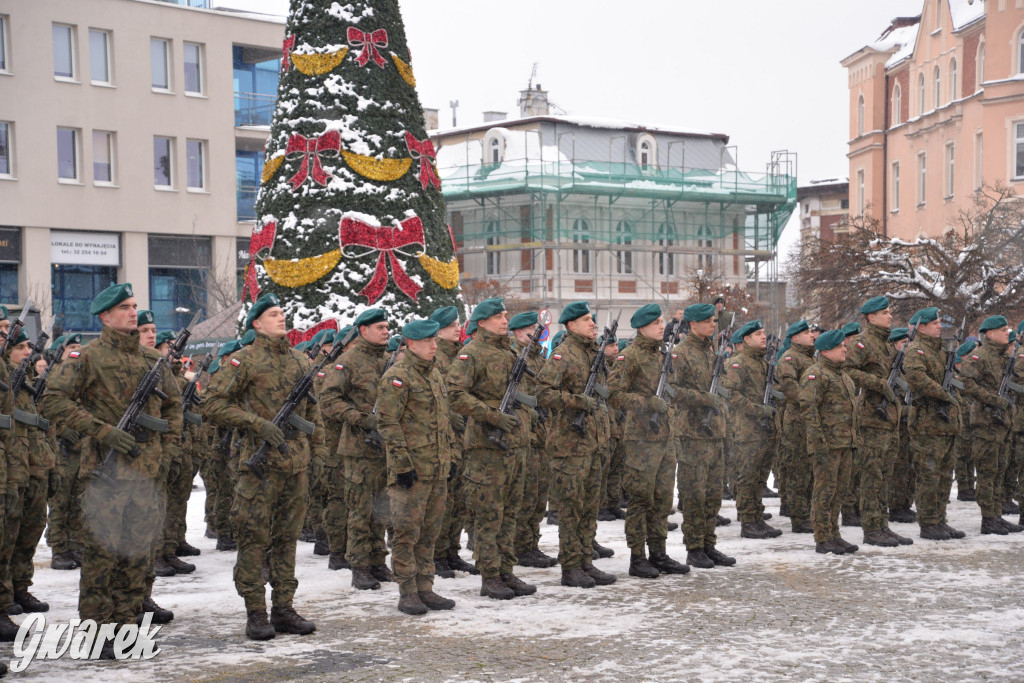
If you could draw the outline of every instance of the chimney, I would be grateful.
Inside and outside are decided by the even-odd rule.
[[[532,90],[528,89],[520,92],[520,96],[518,102],[520,109],[521,117],[540,116],[545,116],[550,114],[547,92],[542,89],[540,84],[536,84]]]
[[[439,109],[433,108],[424,108],[423,113],[424,113],[425,125],[426,130],[435,130],[439,129]]]
[[[490,122],[498,121],[502,121],[507,119],[507,112],[491,111],[484,111],[483,114],[483,119],[485,123]]]

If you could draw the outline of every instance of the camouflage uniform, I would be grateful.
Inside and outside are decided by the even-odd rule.
[[[204,479],[207,489],[207,496],[212,499],[212,505],[209,509],[211,514],[209,522],[217,536],[218,540],[233,538],[234,532],[231,511],[234,489],[237,483],[238,470],[236,466],[237,458],[236,443],[237,435],[234,429],[217,424],[204,416],[204,423],[210,423],[211,441],[207,466],[210,479]],[[229,363],[225,362],[226,367],[211,377],[211,385],[221,373],[231,373]]]
[[[324,378],[318,378],[317,383],[320,389],[322,419],[324,423],[327,453],[321,478],[321,486],[323,498],[323,507],[320,522],[327,536],[329,549],[332,554],[344,555],[347,546],[348,508],[345,502],[341,447],[340,443],[344,423],[329,417],[334,412],[327,407],[342,399],[335,395],[328,395],[326,388],[329,378],[340,372],[337,364],[324,369]],[[307,523],[317,523],[307,514]]]
[[[677,355],[673,380],[676,388],[674,426],[678,441],[679,487],[682,497],[684,542],[688,551],[703,550],[717,545],[716,520],[721,507],[724,470],[724,438],[726,430],[726,415],[718,413],[725,410],[726,402],[709,394],[716,355],[712,338],[703,339],[690,332],[675,349]],[[714,409],[707,431],[702,427],[708,411]]]
[[[235,466],[239,472],[231,512],[239,550],[233,574],[236,590],[244,600],[247,611],[266,609],[265,583],[261,573],[264,553],[268,555],[273,607],[291,607],[298,583],[295,573],[296,544],[305,513],[308,490],[307,472],[311,457],[324,458],[324,432],[318,405],[304,400],[294,413],[314,425],[313,434],[308,435],[294,428],[284,428],[286,452],[271,448],[264,466],[265,481],[261,481],[243,465],[262,442],[254,433],[263,420],[272,420],[292,388],[310,368],[308,356],[290,348],[287,338],[273,339],[258,333],[253,344],[238,351],[212,379],[208,397],[203,403],[203,415],[216,423],[235,428],[243,433],[242,444]]]
[[[838,523],[843,494],[848,485],[852,464],[853,452],[857,447],[858,414],[859,408],[855,385],[839,364],[823,356],[802,375],[799,395],[806,436],[806,450],[813,462],[813,483],[811,521],[816,543],[823,543],[841,538]]]
[[[633,556],[645,556],[645,543],[651,554],[666,552],[667,518],[671,509],[675,466],[675,443],[670,434],[671,415],[661,415],[658,431],[652,431],[648,423],[654,414],[647,406],[647,400],[656,393],[662,360],[661,341],[638,334],[635,341],[617,356],[609,380],[610,406],[627,414],[623,428],[624,451],[624,488],[629,498],[625,524],[627,543]]]
[[[113,475],[117,485],[111,486],[91,476],[108,452],[99,442],[119,422],[130,402],[132,393],[161,354],[150,348],[140,346],[138,332],[120,333],[104,325],[100,337],[68,356],[51,377],[39,406],[42,415],[57,422],[58,429],[69,428],[91,438],[82,451],[80,476],[84,479],[83,514],[85,552],[81,570],[79,605],[79,617],[103,623],[131,623],[142,610],[153,539],[159,531],[156,479],[163,461],[173,453],[182,427],[182,408],[178,389],[168,368],[164,370],[161,390],[167,397],[150,396],[144,412],[167,421],[168,431],[160,434],[140,427],[134,435],[141,455],[133,459],[117,452]]]
[[[383,375],[378,388],[378,429],[386,447],[388,489],[394,532],[392,547],[392,570],[401,595],[432,591],[434,577],[434,549],[445,511],[453,436],[449,424],[448,391],[434,361],[426,361],[407,350],[403,357]],[[415,473],[416,480],[408,490],[397,484],[396,475],[411,471]]]
[[[892,466],[898,446],[899,407],[887,402],[884,419],[876,409],[885,399],[883,393],[896,351],[888,342],[889,330],[866,322],[864,331],[852,339],[844,370],[862,393],[863,409],[860,414],[860,445],[859,449],[860,493],[859,507],[864,535],[887,528],[887,505],[885,495],[886,482],[892,471]]]
[[[445,512],[435,546],[434,555],[435,559],[449,559],[457,557],[461,546],[462,529],[468,526],[464,484],[465,463],[462,452],[463,432],[455,431],[455,441],[451,450],[451,461],[455,466],[454,474],[448,483]],[[437,351],[435,357],[435,364],[441,375],[447,380],[451,366],[461,347],[457,342],[437,338]]]
[[[327,502],[326,464],[322,471],[311,471],[310,476],[309,502],[302,529],[308,529],[317,534],[324,532],[324,519]],[[321,372],[315,380],[315,392],[318,396],[323,394],[323,388],[326,377],[326,372]],[[331,430],[335,438],[333,441],[329,438],[333,435],[328,432],[325,437],[325,442],[332,451],[336,448],[339,436],[338,429]],[[325,419],[325,431],[328,423]]]
[[[388,553],[385,543],[385,525],[388,515],[387,480],[385,453],[365,443],[368,434],[359,424],[372,411],[377,398],[378,385],[386,363],[385,346],[369,344],[361,335],[338,359],[334,368],[328,371],[325,378],[322,410],[327,419],[342,424],[338,450],[341,455],[340,479],[337,466],[329,476],[328,522],[327,531],[332,553],[343,552],[353,567],[382,566]],[[345,530],[341,529],[340,509],[334,501],[343,494],[348,513]],[[342,539],[347,541],[345,549],[338,545]]]
[[[82,549],[82,512],[81,508],[82,484],[79,477],[83,439],[71,445],[58,435],[57,440],[58,469],[63,473],[60,489],[47,501],[49,506],[46,533],[46,541],[54,555]]]
[[[604,507],[611,509],[621,508],[623,496],[623,479],[625,454],[623,432],[624,415],[622,411],[612,409],[609,405],[609,416],[610,438],[607,471],[604,488],[605,494]],[[610,371],[615,366],[617,355],[606,359],[606,364]]]
[[[186,525],[187,505],[190,497],[193,478],[193,458],[194,442],[198,437],[198,426],[184,421],[184,427],[180,434],[180,445],[169,465],[167,480],[167,504],[162,543],[159,552],[164,555],[174,555],[178,545],[183,542]],[[180,390],[184,390],[189,381],[181,374],[181,361],[175,361],[173,365],[174,375]]]
[[[763,405],[767,368],[765,350],[752,349],[748,344],[739,344],[736,353],[727,364],[727,372],[722,380],[723,386],[729,390],[730,417],[729,431],[738,466],[736,486],[733,491],[739,522],[756,525],[763,522],[764,507],[762,501],[762,494],[767,483],[765,472],[767,461],[770,465],[777,424],[772,420],[766,429],[762,424]]]
[[[961,428],[960,402],[958,396],[943,392],[942,385],[945,368],[945,357],[941,339],[918,334],[908,347],[904,363],[905,373],[914,400],[908,418],[910,441],[917,477],[916,501],[917,505],[917,521],[921,527],[946,524],[946,509],[951,488],[954,457],[953,452],[954,441]],[[938,412],[939,406],[948,406],[949,422],[942,418]]]
[[[549,455],[545,446],[548,433],[548,424],[542,422],[531,413],[531,442],[527,452],[524,464],[524,491],[516,526],[515,552],[518,557],[531,550],[537,549],[540,537],[540,522],[544,515],[548,501],[551,476],[551,464]],[[530,370],[539,376],[546,364],[543,349],[537,344],[527,357],[527,365]],[[539,381],[527,375],[519,387],[522,392],[532,395],[538,391]]]
[[[1021,471],[1024,466],[1024,396],[1016,395],[1016,408],[1011,437],[1011,445],[1008,464],[1003,487],[1003,503],[1011,503],[1020,495],[1019,480]],[[1021,349],[1018,353],[1014,371],[1014,382],[1019,384],[1024,383],[1024,349]]]
[[[800,379],[813,362],[814,346],[792,344],[778,363],[777,372],[780,388],[785,397],[781,402],[782,422],[782,434],[779,452],[780,465],[787,483],[784,492],[780,492],[782,503],[787,508],[793,529],[809,522],[813,477],[813,460],[807,453],[805,429],[799,399]]]
[[[972,442],[969,437],[972,430],[969,425],[965,425],[964,429],[956,438],[954,448],[955,463],[954,468],[954,476],[957,486],[958,494],[975,490],[976,486],[975,465],[972,455]],[[970,399],[966,399],[964,407],[970,410]]]
[[[474,558],[484,580],[511,574],[518,561],[514,551],[515,529],[523,494],[524,478],[523,468],[531,437],[529,411],[523,406],[515,412],[520,424],[510,432],[502,434],[508,450],[502,450],[488,439],[488,433],[498,421],[500,414],[498,410],[516,357],[507,336],[497,336],[480,327],[473,341],[463,347],[448,374],[449,395],[453,409],[467,418],[464,444],[466,501],[473,516],[474,544]]]
[[[563,342],[547,361],[537,378],[539,404],[550,410],[546,449],[551,452],[551,496],[558,510],[559,546],[558,561],[564,571],[577,567],[585,569],[592,566],[592,548],[596,533],[598,509],[603,498],[600,491],[602,458],[601,445],[608,440],[603,438],[606,408],[600,407],[593,413],[586,416],[582,435],[570,427],[581,407],[580,397],[584,392],[597,349],[595,342],[574,332],[568,332]]]

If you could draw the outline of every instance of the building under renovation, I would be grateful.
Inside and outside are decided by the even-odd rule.
[[[782,305],[777,279],[777,241],[796,204],[796,154],[776,152],[762,172],[739,171],[727,134],[693,132],[617,121],[550,114],[546,92],[538,85],[520,93],[520,118],[509,121],[503,113],[487,112],[484,125],[437,131],[431,136],[438,149],[437,161],[465,287],[477,281],[492,281],[530,308],[547,309],[556,320],[563,304],[584,298],[596,307],[629,309],[654,300],[670,312],[701,294],[706,297],[725,287],[747,288],[749,294],[778,308]]]

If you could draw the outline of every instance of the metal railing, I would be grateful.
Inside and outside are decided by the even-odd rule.
[[[245,92],[236,92],[234,98],[235,126],[270,126],[275,106],[276,94],[265,94]]]

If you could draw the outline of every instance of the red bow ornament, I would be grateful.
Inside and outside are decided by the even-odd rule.
[[[287,142],[285,158],[291,160],[302,157],[301,167],[291,179],[294,190],[298,189],[309,175],[320,185],[326,185],[330,177],[323,169],[321,163],[322,156],[328,158],[338,156],[340,149],[340,134],[336,131],[329,131],[321,136],[308,138],[300,134],[292,134]],[[309,169],[309,158],[312,154],[313,159],[312,170]]]
[[[415,301],[422,288],[409,277],[396,257],[395,252],[408,256],[419,256],[425,247],[423,225],[419,217],[413,216],[401,222],[398,228],[393,227],[373,226],[354,218],[344,217],[340,225],[340,240],[343,256],[357,258],[376,251],[380,252],[372,280],[357,294],[367,297],[368,303],[373,304],[384,292],[389,280],[386,261],[390,261],[392,278],[400,290]],[[409,253],[401,249],[414,245],[418,247],[417,252]],[[362,248],[366,251],[353,252],[349,247]]]
[[[333,319],[329,319],[319,323],[311,328],[304,330],[291,329],[287,334],[289,343],[293,347],[298,344],[306,341],[310,341],[316,334],[323,330],[328,329],[337,331],[339,329],[337,320]]]
[[[348,44],[354,49],[363,49],[356,59],[359,66],[365,66],[371,57],[380,68],[384,68],[387,62],[379,53],[378,48],[384,48],[388,47],[389,42],[387,33],[385,29],[379,29],[367,34],[356,27],[348,27],[347,32]]]
[[[271,222],[262,226],[254,227],[250,238],[249,253],[250,259],[246,269],[242,294],[242,298],[244,302],[247,293],[255,303],[260,291],[256,275],[255,260],[258,256],[261,260],[271,251],[276,233],[276,222]],[[266,254],[260,254],[266,249]]]
[[[287,72],[290,67],[290,53],[294,45],[296,40],[294,35],[288,35],[283,42],[283,55],[281,69],[282,71]]]
[[[405,134],[406,141],[412,158],[420,161],[420,178],[422,189],[426,189],[428,184],[432,184],[440,191],[441,184],[433,166],[436,159],[436,153],[431,141],[427,138],[422,141],[417,140],[408,130]]]

